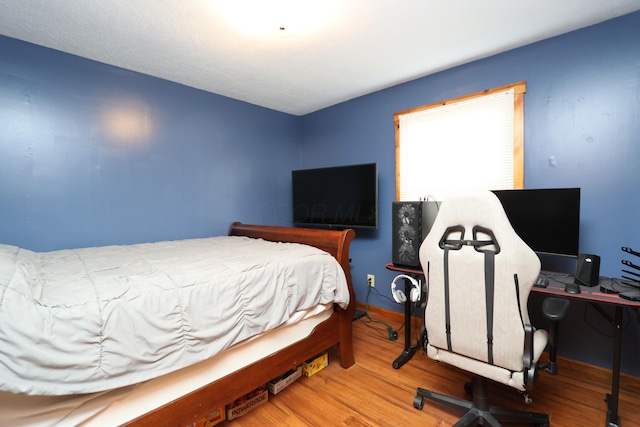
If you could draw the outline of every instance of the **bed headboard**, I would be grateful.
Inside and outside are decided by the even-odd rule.
[[[244,236],[256,238],[260,238],[271,241],[301,243],[311,245],[330,253],[340,261],[340,257],[348,256],[348,251],[351,240],[355,237],[355,232],[351,229],[346,229],[341,231],[335,230],[270,226],[243,224],[239,222],[234,222],[229,231],[229,236]]]

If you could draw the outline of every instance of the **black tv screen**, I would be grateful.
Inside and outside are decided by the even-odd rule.
[[[292,171],[293,221],[295,225],[304,225],[323,226],[333,228],[377,228],[378,222],[378,190],[377,163],[362,164]]]
[[[535,252],[554,255],[577,256],[579,252],[580,204],[580,188],[558,188],[551,189],[498,190],[494,192],[500,200],[515,231]]]

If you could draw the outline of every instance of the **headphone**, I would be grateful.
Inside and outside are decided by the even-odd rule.
[[[409,297],[411,302],[415,302],[420,300],[422,288],[420,282],[410,276],[401,274],[395,277],[391,285],[391,289],[392,293],[394,299],[397,303],[402,304],[406,302],[407,298],[403,291],[397,288],[396,284],[399,279],[405,279],[410,281],[413,287],[411,289]]]

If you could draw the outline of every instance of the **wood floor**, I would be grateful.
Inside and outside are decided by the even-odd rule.
[[[341,368],[335,349],[329,351],[329,366],[312,377],[303,377],[275,396],[269,396],[269,402],[233,421],[221,424],[238,427],[265,426],[440,426],[451,426],[462,415],[425,401],[423,411],[413,408],[414,389],[418,386],[457,397],[466,398],[462,385],[471,378],[468,374],[444,364],[436,364],[419,350],[409,362],[396,371],[391,364],[404,348],[404,331],[400,330],[400,340],[390,341],[387,330],[383,325],[363,319],[354,322],[354,344],[356,365],[346,370]],[[611,378],[610,371],[561,358],[557,377],[541,372],[532,393],[533,403],[525,406],[522,396],[514,389],[494,383],[489,384],[490,403],[495,406],[549,413],[552,426],[604,426],[606,415],[605,395],[610,391]],[[621,379],[619,412],[622,427],[640,426],[640,378],[624,375]],[[388,320],[394,328],[400,327],[400,321]]]

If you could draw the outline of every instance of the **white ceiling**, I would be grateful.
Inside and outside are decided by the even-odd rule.
[[[0,34],[172,81],[272,109],[296,115],[303,115],[369,93],[455,66],[626,14],[640,9],[639,0],[289,0],[0,0]]]

